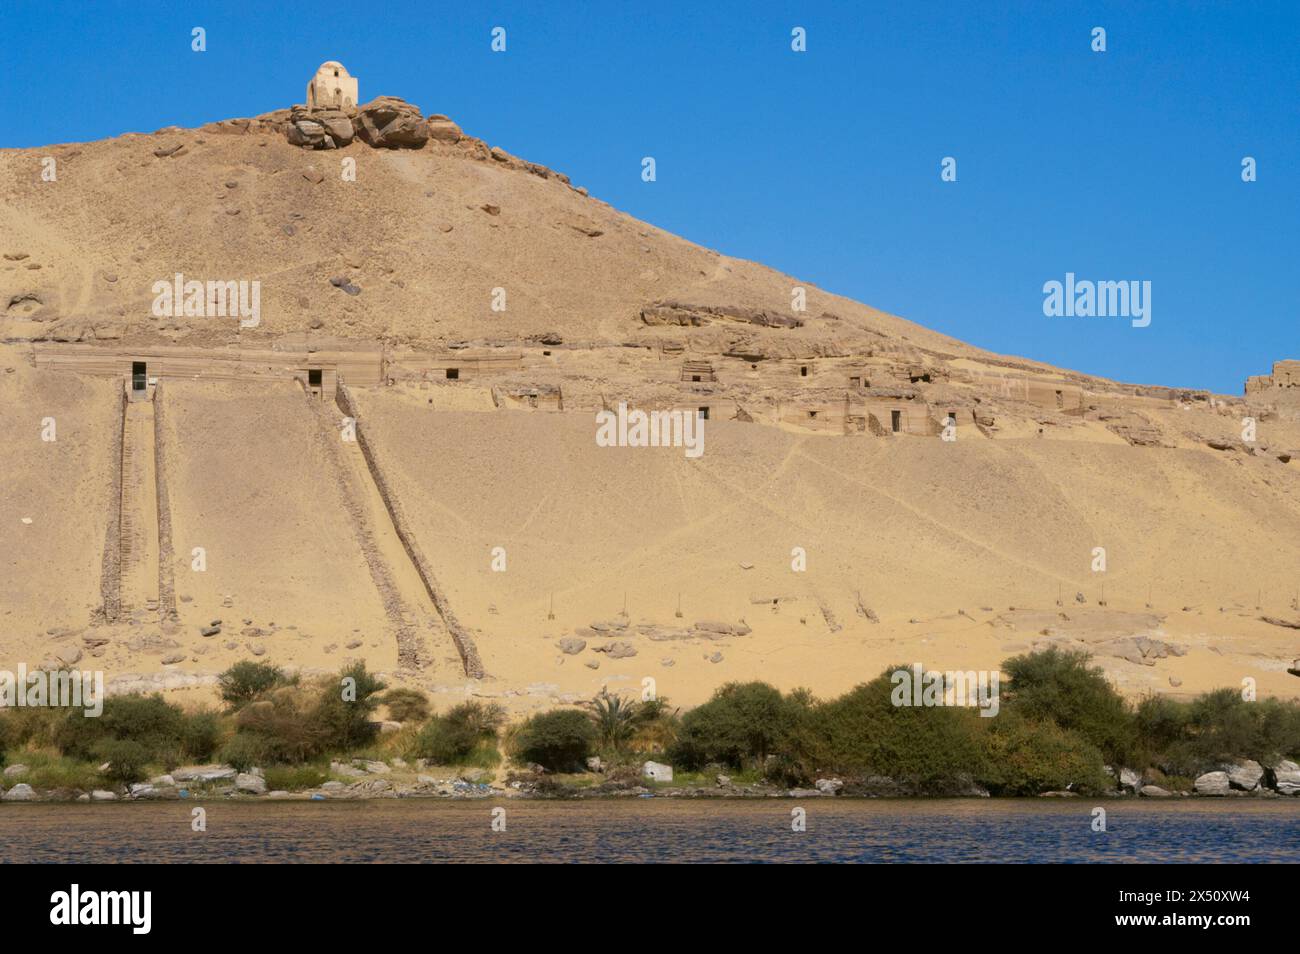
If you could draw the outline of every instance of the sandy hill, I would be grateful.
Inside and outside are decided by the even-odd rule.
[[[569,341],[622,343],[642,331],[641,308],[656,299],[789,311],[793,279],[753,263],[727,258],[627,216],[572,187],[557,174],[489,150],[477,140],[431,141],[417,149],[374,149],[356,140],[343,150],[315,151],[292,146],[271,119],[30,150],[0,152],[0,191],[6,251],[28,254],[20,263],[6,263],[3,292],[39,296],[45,324],[80,323],[91,337],[151,335],[205,343],[232,339],[228,323],[150,321],[151,285],[179,271],[192,278],[261,280],[264,322],[252,339],[311,329],[347,337],[422,343],[558,335]],[[867,342],[880,333],[930,347],[970,352],[957,342],[873,309],[811,288],[808,328],[795,337]],[[328,283],[343,274],[362,290],[354,299]],[[57,183],[42,183],[39,159],[56,159]],[[492,289],[507,290],[507,311],[492,312]],[[355,181],[344,181],[342,161],[355,161]]]
[[[386,98],[353,111],[287,109],[253,119],[0,154],[0,449],[7,475],[0,511],[2,665],[95,664],[118,686],[205,692],[225,665],[250,656],[320,670],[354,657],[449,697],[477,692],[526,709],[656,680],[660,693],[693,704],[726,679],[758,678],[835,693],[901,660],[937,667],[993,668],[1009,654],[1049,642],[1089,647],[1125,691],[1188,692],[1255,678],[1262,692],[1294,696],[1297,641],[1300,485],[1292,458],[1300,439],[1287,362],[1234,397],[1106,381],[1024,359],[990,354],[753,263],[727,258],[624,215],[554,173],[462,134],[451,121]],[[707,413],[705,453],[692,460],[678,447],[599,447],[593,413],[618,406]],[[234,318],[154,314],[155,281],[260,282],[260,323],[243,329]]]

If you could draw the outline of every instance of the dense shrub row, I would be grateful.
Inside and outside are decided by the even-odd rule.
[[[977,785],[999,795],[1027,795],[1060,788],[1089,793],[1115,786],[1103,766],[1152,768],[1171,778],[1191,778],[1237,756],[1268,763],[1300,753],[1300,705],[1270,700],[1247,702],[1229,688],[1182,702],[1154,695],[1132,706],[1117,694],[1085,654],[1051,649],[1006,660],[998,714],[984,719],[974,708],[894,705],[891,676],[898,666],[834,699],[819,700],[803,689],[785,693],[763,682],[725,684],[705,703],[681,715],[663,699],[638,702],[603,693],[585,707],[544,711],[506,729],[502,706],[470,700],[434,715],[424,694],[408,688],[389,689],[359,662],[328,678],[305,682],[261,661],[237,663],[220,676],[218,690],[226,709],[186,711],[156,695],[110,696],[100,718],[85,718],[80,710],[14,709],[0,717],[0,752],[50,752],[47,777],[80,777],[73,763],[109,763],[105,776],[125,784],[185,762],[218,759],[241,769],[260,765],[288,787],[319,784],[332,757],[373,751],[379,741],[376,713],[381,703],[405,728],[382,742],[384,751],[443,765],[491,768],[500,761],[499,744],[515,762],[558,772],[582,772],[592,754],[614,767],[633,767],[648,756],[670,761],[679,771],[724,771],[791,785],[806,785],[820,777],[841,777],[850,791],[886,780],[900,792],[959,795]]]
[[[716,763],[736,769],[751,767],[797,784],[830,774],[851,781],[882,775],[902,784],[904,790],[935,794],[962,791],[972,781],[995,794],[1022,795],[1057,789],[1092,791],[1115,787],[1104,766],[1153,767],[1171,777],[1193,777],[1232,758],[1252,758],[1265,764],[1300,752],[1300,704],[1270,700],[1246,702],[1234,689],[1217,690],[1185,703],[1154,695],[1132,706],[1115,691],[1085,653],[1051,649],[1007,659],[998,715],[983,719],[974,708],[894,706],[890,676],[899,666],[835,699],[819,703],[803,690],[783,695],[764,683],[730,684],[719,689],[710,701],[686,713],[669,755],[674,764],[693,769]]]

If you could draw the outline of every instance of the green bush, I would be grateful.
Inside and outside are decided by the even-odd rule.
[[[130,741],[142,747],[147,761],[160,763],[169,768],[178,765],[182,754],[186,715],[178,706],[167,702],[158,694],[147,696],[133,694],[110,697],[104,700],[102,715],[96,718],[86,717],[80,708],[63,713],[53,730],[53,742],[63,754],[83,760],[95,759],[102,744],[111,741]]]
[[[222,729],[219,715],[211,710],[201,709],[186,715],[181,732],[181,747],[185,756],[197,762],[205,762],[211,758],[219,746]]]
[[[39,751],[29,751],[22,753],[21,762],[28,766],[28,772],[15,781],[23,781],[38,790],[58,789],[87,791],[103,787],[103,780],[97,769],[97,765],[55,754],[49,750]]]
[[[983,740],[986,756],[984,770],[977,776],[993,795],[1022,796],[1035,795],[1047,791],[1068,790],[1084,794],[1098,794],[1114,788],[1116,782],[1105,773],[1102,753],[1078,733],[1060,727],[1052,721],[1030,722],[1011,711],[991,719]]]
[[[148,750],[141,743],[128,739],[106,739],[97,746],[97,756],[110,764],[105,773],[106,778],[121,784],[130,784],[141,781],[147,776],[146,767],[150,760]]]
[[[415,752],[417,757],[424,758],[433,763],[443,765],[457,765],[470,754],[478,744],[478,736],[465,725],[452,723],[444,718],[433,718],[421,731],[415,742]]]
[[[551,771],[563,772],[584,770],[586,757],[590,756],[596,733],[586,713],[575,709],[557,709],[534,715],[525,722],[514,736],[514,755],[518,760],[538,764]]]
[[[364,664],[358,663],[343,669],[337,677],[324,679],[315,685],[281,684],[262,690],[250,701],[243,701],[235,717],[236,733],[222,749],[222,758],[233,766],[245,769],[253,765],[299,764],[329,753],[347,753],[366,746],[377,736],[378,728],[369,718],[379,704],[379,695],[385,687],[382,681],[366,671]]]
[[[1010,678],[1010,686],[1002,689],[1002,707],[1032,722],[1053,721],[1062,728],[1072,730],[1100,750],[1107,763],[1127,766],[1138,754],[1137,723],[1128,704],[1110,685],[1100,668],[1091,666],[1088,652],[1052,648],[1011,658],[1002,663],[1002,669]]]
[[[54,744],[54,733],[68,713],[67,709],[56,707],[14,707],[5,709],[0,715],[5,741],[5,747],[10,751],[16,751],[28,745],[40,747]]]
[[[317,697],[307,690],[294,687],[281,687],[242,707],[235,719],[237,731],[235,739],[245,738],[249,740],[237,744],[234,752],[255,754],[259,764],[302,762],[321,754],[327,749],[326,728],[316,719]],[[328,685],[320,691],[328,692]]]
[[[280,668],[270,663],[250,661],[242,661],[235,664],[219,675],[218,682],[220,697],[233,710],[238,710],[264,693],[291,682]]]
[[[665,696],[641,702],[638,707],[635,730],[627,748],[634,752],[664,754],[670,750],[679,737],[681,726],[680,712],[670,706]]]
[[[815,706],[794,735],[792,763],[789,775],[807,782],[818,776],[834,775],[850,782],[873,776],[888,776],[905,789],[924,794],[956,794],[966,790],[984,768],[985,758],[980,742],[980,720],[977,709],[964,707],[895,705],[893,673],[910,667],[892,666],[871,682],[862,684],[840,697]]]
[[[382,698],[382,702],[388,709],[391,719],[398,722],[422,722],[428,718],[430,713],[429,701],[425,695],[418,690],[400,687],[389,690]]]
[[[432,717],[415,739],[414,755],[437,764],[458,765],[482,762],[487,754],[484,750],[490,748],[494,753],[497,731],[504,719],[504,710],[496,703],[487,704],[472,700],[453,706],[445,715]]]
[[[503,707],[497,703],[485,703],[475,700],[470,700],[451,707],[444,717],[455,723],[464,724],[481,738],[495,737],[498,730],[504,722],[506,713]]]
[[[740,769],[750,765],[762,768],[770,755],[788,756],[793,735],[808,716],[812,700],[804,693],[794,693],[787,697],[771,685],[760,682],[729,683],[719,688],[709,701],[685,714],[670,752],[671,761],[688,769],[716,763]]]
[[[271,752],[273,745],[267,738],[252,733],[238,732],[221,747],[219,758],[221,762],[230,766],[241,772],[247,772],[253,767],[272,763]]]
[[[1136,720],[1140,740],[1149,761],[1171,775],[1194,777],[1233,758],[1251,758],[1268,765],[1283,757],[1300,753],[1300,704],[1270,699],[1246,702],[1237,689],[1226,688],[1203,694],[1187,702],[1156,696],[1143,699],[1137,707]]]
[[[269,791],[293,791],[317,787],[329,780],[328,766],[313,764],[292,766],[273,766],[265,769],[265,780]]]
[[[379,695],[386,687],[384,682],[366,670],[364,663],[358,662],[341,671],[336,678],[323,684],[317,704],[308,717],[311,725],[321,731],[320,744],[329,751],[349,751],[370,744],[378,734],[378,727],[370,718],[379,704]]]

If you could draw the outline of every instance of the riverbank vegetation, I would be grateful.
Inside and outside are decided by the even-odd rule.
[[[995,707],[898,704],[894,667],[838,697],[820,700],[804,689],[785,692],[763,682],[725,684],[706,702],[683,713],[665,699],[633,700],[603,692],[584,706],[553,708],[512,724],[499,704],[471,699],[436,713],[424,693],[405,687],[392,689],[358,662],[329,677],[305,679],[263,662],[241,662],[220,675],[221,708],[185,709],[158,696],[110,696],[98,718],[86,718],[80,709],[24,708],[0,712],[0,758],[23,771],[6,773],[5,786],[21,783],[52,793],[122,790],[187,764],[216,762],[263,779],[270,790],[297,791],[351,783],[367,773],[353,766],[450,766],[460,777],[491,778],[500,769],[503,782],[534,792],[617,791],[640,785],[655,789],[671,765],[675,788],[818,789],[865,795],[1036,795],[1054,791],[1094,795],[1153,784],[1169,792],[1190,790],[1198,776],[1250,759],[1269,771],[1300,754],[1300,706],[1294,701],[1248,701],[1230,687],[1183,701],[1155,695],[1131,703],[1119,695],[1083,653],[1051,649],[1007,659]]]

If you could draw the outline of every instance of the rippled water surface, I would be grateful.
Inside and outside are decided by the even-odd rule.
[[[105,804],[5,804],[0,807],[0,837],[6,861],[71,862],[597,862],[988,862],[992,861],[1071,862],[1294,862],[1300,860],[1300,799],[1261,802],[1200,800],[1163,803],[1140,801],[923,801],[808,799],[674,801],[655,799],[548,802],[486,799],[477,801],[385,800],[362,802],[206,802],[207,832],[191,831],[192,802]],[[807,831],[791,831],[792,809],[806,810]],[[1092,810],[1104,806],[1108,831],[1094,833]],[[492,831],[493,808],[505,808],[506,831]]]

